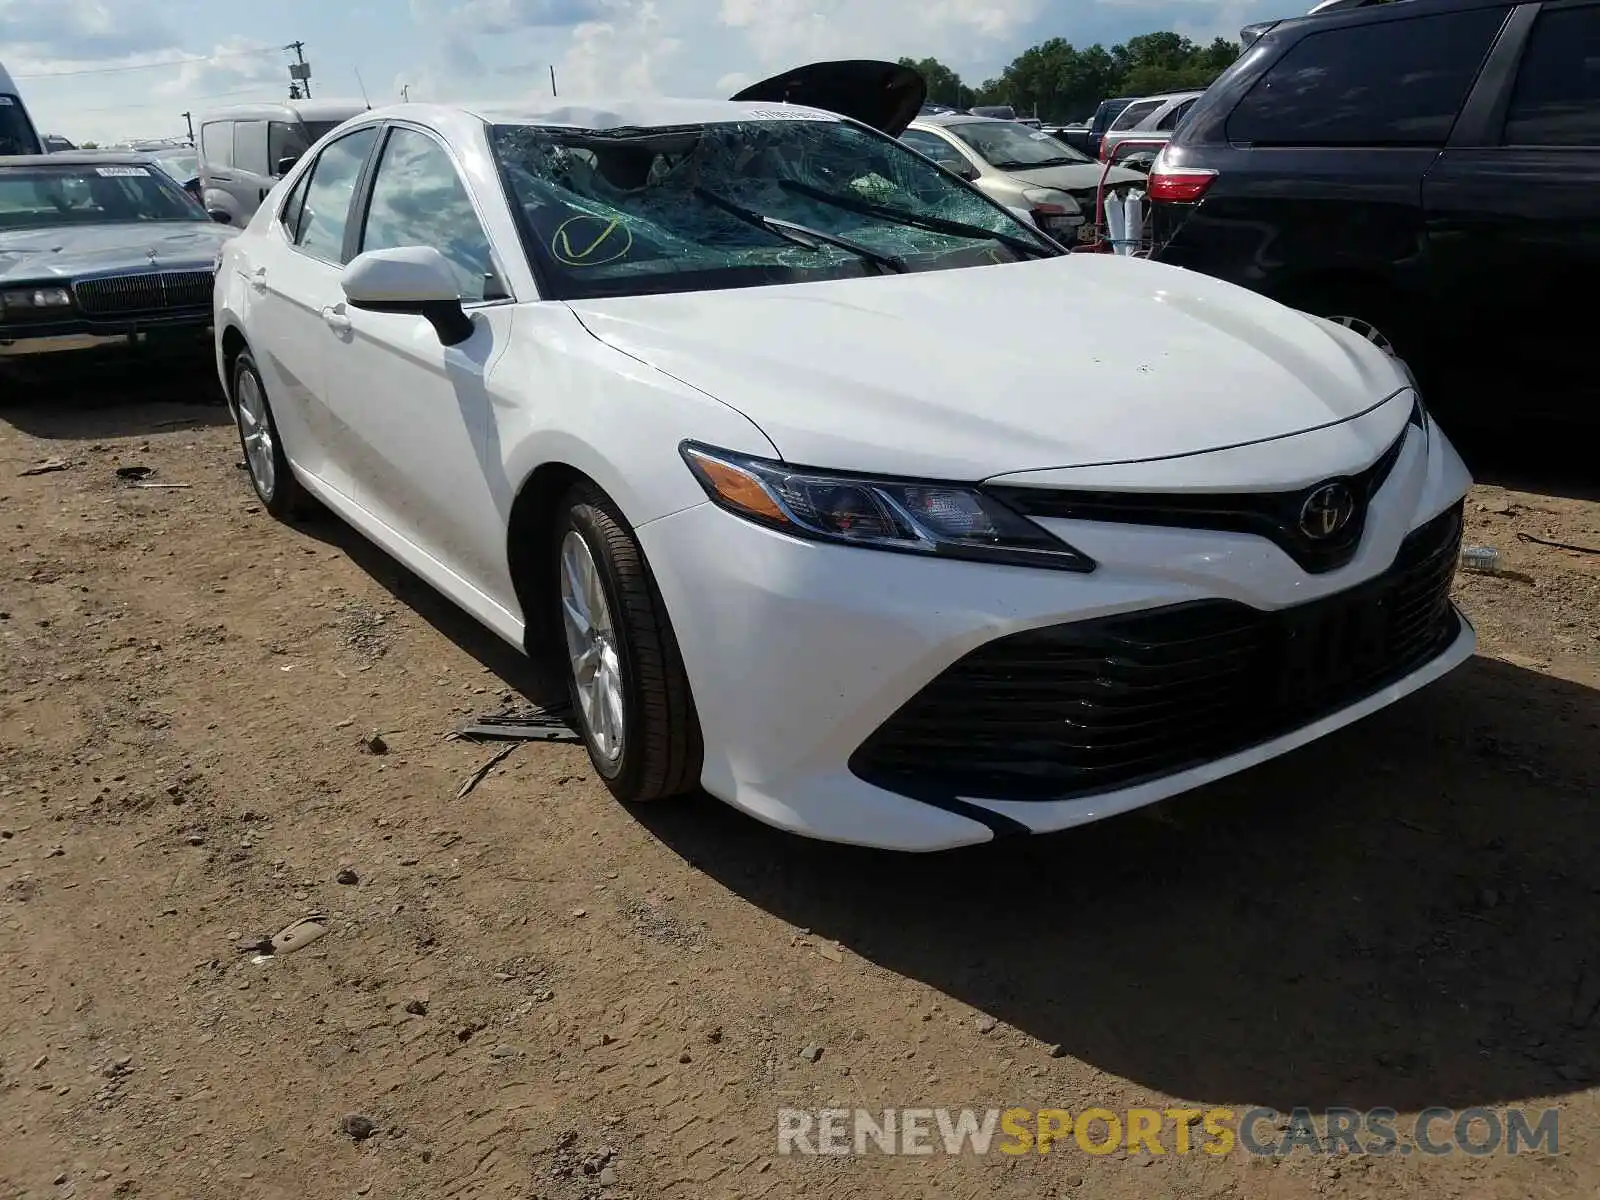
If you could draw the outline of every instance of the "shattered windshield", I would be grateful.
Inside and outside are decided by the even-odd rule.
[[[809,116],[664,128],[591,131],[524,125],[495,125],[490,136],[546,296],[563,299],[731,288],[1011,262],[1060,252],[989,199],[959,183],[892,139],[832,118]]]

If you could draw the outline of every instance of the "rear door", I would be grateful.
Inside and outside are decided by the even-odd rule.
[[[1600,423],[1600,396],[1593,373],[1574,366],[1593,336],[1591,293],[1600,268],[1600,0],[1564,0],[1523,6],[1509,34],[1505,70],[1486,76],[1460,131],[1424,181],[1434,302],[1449,319],[1454,344],[1471,350],[1460,355],[1455,385],[1479,399],[1479,409],[1501,408],[1514,395],[1514,413],[1534,412]]]
[[[325,146],[316,161],[288,193],[272,227],[253,242],[247,272],[251,298],[246,332],[264,375],[280,432],[299,465],[345,492],[343,474],[352,458],[349,430],[331,416],[327,404],[329,355],[345,331],[328,314],[344,300],[341,284],[346,232],[356,190],[376,141],[377,127],[367,126],[345,135]]]

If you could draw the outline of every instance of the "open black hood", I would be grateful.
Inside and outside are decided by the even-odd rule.
[[[794,69],[750,86],[730,98],[735,101],[786,102],[817,108],[851,118],[897,138],[918,115],[927,95],[927,84],[917,71],[888,62],[873,60],[848,60],[816,63]]]

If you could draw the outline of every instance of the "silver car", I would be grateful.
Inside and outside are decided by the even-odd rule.
[[[1011,121],[952,114],[919,117],[901,135],[902,142],[965,178],[996,201],[1014,210],[1025,210],[1040,229],[1067,245],[1088,237],[1093,227],[1096,196],[1105,167],[1052,136]],[[1119,191],[1144,182],[1142,174],[1114,166],[1106,177],[1106,188]]]
[[[1203,95],[1204,91],[1187,91],[1142,98],[1127,106],[1106,131],[1100,147],[1100,158],[1110,161],[1117,145],[1125,141],[1147,142],[1168,140],[1196,101]],[[1141,146],[1146,157],[1154,158],[1160,147]]]

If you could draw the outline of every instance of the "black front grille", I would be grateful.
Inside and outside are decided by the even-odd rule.
[[[214,277],[210,270],[157,272],[106,277],[80,281],[74,285],[73,291],[80,311],[88,316],[119,316],[163,313],[175,310],[206,309],[211,307]]]
[[[1460,503],[1408,536],[1388,572],[1343,593],[1271,613],[1231,601],[1203,601],[1027,631],[985,644],[944,671],[871,735],[850,760],[851,771],[867,782],[904,794],[1019,800],[1064,799],[1133,785],[1245,750],[1349,706],[1409,674],[1444,651],[1459,635],[1459,619],[1448,599],[1463,531]]]
[[[1360,545],[1369,504],[1391,474],[1412,428],[1426,428],[1419,402],[1405,430],[1373,464],[1353,475],[1327,480],[1296,492],[1228,493],[1134,493],[1060,489],[1025,486],[990,486],[986,490],[1015,510],[1030,516],[1218,530],[1255,534],[1274,542],[1306,572],[1319,575],[1349,564]],[[1332,483],[1347,488],[1354,503],[1348,521],[1330,536],[1310,537],[1302,527],[1305,506],[1312,495]]]

